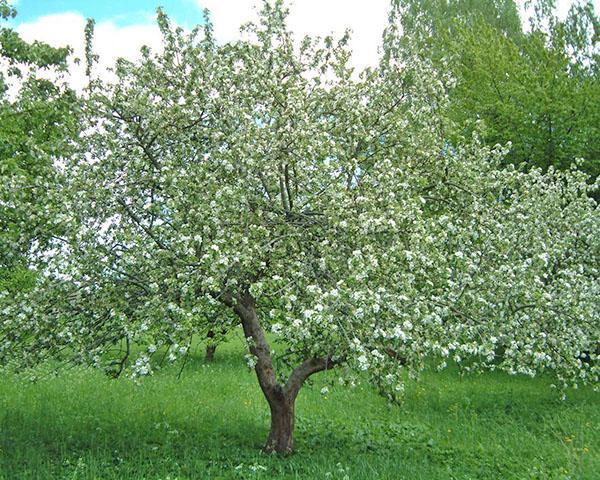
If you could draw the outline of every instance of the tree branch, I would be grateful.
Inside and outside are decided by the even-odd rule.
[[[315,373],[333,368],[336,364],[330,357],[325,357],[323,358],[312,358],[305,361],[293,370],[284,388],[284,392],[287,397],[291,399],[295,399],[301,387],[308,377]]]

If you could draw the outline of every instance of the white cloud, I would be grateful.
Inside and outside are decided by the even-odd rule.
[[[296,0],[290,3],[290,13],[288,24],[292,31],[300,38],[306,35],[317,36],[324,36],[332,34],[337,37],[341,37],[347,27],[352,30],[351,47],[353,52],[353,64],[359,67],[375,65],[379,59],[378,48],[381,43],[381,36],[387,22],[389,0],[371,0],[367,1],[351,0]],[[195,0],[199,6],[210,10],[215,28],[215,35],[219,41],[228,41],[239,38],[239,28],[242,23],[256,19],[258,2],[254,0]]]
[[[308,34],[323,36],[331,34],[341,38],[346,28],[353,29],[351,47],[354,53],[353,62],[360,67],[377,64],[378,56],[377,51],[387,19],[388,0],[353,1],[349,0],[297,0],[291,3],[289,25],[298,38]],[[138,57],[140,46],[147,45],[154,49],[160,48],[160,33],[156,24],[140,24],[121,27],[110,21],[96,23],[94,41],[94,52],[101,57],[97,72],[103,72],[119,57],[134,59]],[[40,40],[57,47],[69,45],[74,48],[74,56],[83,59],[85,17],[75,12],[66,12],[39,17],[34,21],[20,24],[17,28],[20,35],[27,41]],[[251,0],[194,0],[202,8],[210,8],[217,38],[223,42],[239,38],[239,25],[250,20],[256,20],[258,11],[253,5],[261,3]],[[83,60],[79,65],[71,65],[71,84],[78,89],[82,89],[86,83]]]
[[[299,36],[310,35],[324,36],[332,33],[336,36],[342,36],[346,27],[353,31],[351,44],[354,65],[361,67],[375,65],[379,59],[378,48],[381,44],[382,33],[387,23],[390,1],[386,0],[291,0],[288,24],[294,33]],[[261,4],[261,0],[194,0],[202,8],[208,8],[211,12],[217,38],[221,41],[228,41],[239,38],[239,26],[243,23],[257,18],[257,5]],[[557,0],[556,5],[559,18],[565,18],[573,0]],[[516,0],[523,14],[526,0]],[[600,0],[595,0],[596,7],[600,10]]]
[[[121,27],[110,21],[105,21],[97,24],[95,28],[94,43],[94,52],[100,56],[99,71],[104,72],[119,57],[134,59],[138,57],[141,46],[147,45],[154,49],[160,48],[161,39],[159,29],[155,24],[144,24]],[[84,60],[84,35],[85,19],[80,13],[67,12],[58,14],[43,16],[32,22],[20,24],[17,28],[18,33],[27,41],[40,40],[56,47],[63,47],[69,45],[74,48],[74,56]],[[79,65],[71,65],[71,83],[75,88],[82,89],[86,83],[83,60]]]
[[[358,67],[374,66],[379,58],[378,49],[381,43],[381,36],[387,22],[389,0],[291,0],[290,6],[289,26],[299,39],[305,35],[322,36],[332,34],[336,37],[341,37],[347,27],[352,30],[351,46],[353,53],[353,64]],[[160,33],[156,24],[141,24],[122,27],[111,21],[103,21],[96,25],[94,52],[100,55],[99,72],[103,71],[119,57],[136,58],[142,45],[147,45],[154,49],[160,48]],[[80,13],[65,12],[41,17],[34,21],[20,24],[16,29],[26,41],[41,40],[55,46],[72,45],[76,57],[83,58],[84,33],[85,19]],[[223,42],[239,38],[239,28],[242,23],[256,19],[260,0],[194,0],[200,8],[208,8],[211,12],[217,39]],[[72,84],[79,89],[86,85],[83,62],[72,69]],[[557,7],[560,16],[564,16],[573,0],[558,0]],[[521,5],[524,0],[517,0]]]

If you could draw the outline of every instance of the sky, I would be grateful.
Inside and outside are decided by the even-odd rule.
[[[140,47],[146,45],[154,49],[160,48],[160,35],[154,20],[157,6],[161,5],[173,21],[187,29],[202,22],[204,8],[210,9],[217,39],[223,42],[237,38],[241,24],[256,17],[255,0],[16,0],[8,0],[18,9],[18,16],[10,23],[26,41],[40,40],[54,46],[73,45],[75,57],[83,58],[83,35],[86,18],[92,17],[96,20],[94,50],[100,57],[100,71],[112,64],[117,57],[138,59]],[[386,23],[389,0],[296,0],[291,2],[289,25],[297,35],[329,35],[342,36],[347,27],[353,30],[352,45],[355,65],[361,67],[377,64],[377,53],[382,31]],[[72,65],[72,84],[78,89],[86,84],[83,65]]]
[[[154,20],[156,8],[159,4],[176,23],[188,29],[202,22],[204,7],[211,11],[217,39],[223,41],[235,39],[238,35],[240,24],[256,17],[255,0],[8,0],[18,9],[18,15],[11,23],[26,41],[41,40],[55,46],[72,45],[76,56],[83,57],[83,32],[86,18],[93,17],[96,21],[94,48],[101,58],[100,69],[105,68],[118,57],[137,58],[142,44],[157,49],[160,45],[160,35]],[[346,28],[352,29],[353,62],[358,68],[376,64],[378,59],[378,47],[387,19],[389,0],[292,0],[288,25],[298,35],[328,35],[341,36]],[[72,83],[77,87],[84,85],[83,67],[74,67]],[[559,13],[565,14],[573,0],[557,0]],[[597,10],[600,10],[600,0],[595,0]]]
[[[153,22],[156,6],[161,5],[181,24],[189,27],[202,22],[202,13],[198,3],[194,0],[136,0],[22,0],[16,1],[12,0],[12,4],[16,4],[19,14],[17,23],[25,23],[34,22],[44,16],[69,12],[78,13],[85,17],[92,17],[101,22],[109,21],[120,27],[138,24],[149,24]]]

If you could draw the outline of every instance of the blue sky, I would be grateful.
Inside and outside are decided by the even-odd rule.
[[[77,50],[81,50],[83,43],[83,31],[86,17],[93,17],[97,22],[95,47],[100,55],[109,58],[120,56],[132,58],[138,54],[140,46],[160,47],[160,36],[155,21],[156,6],[163,6],[174,22],[188,29],[203,22],[202,6],[210,9],[217,40],[223,42],[239,39],[239,25],[257,16],[252,6],[261,0],[8,0],[18,9],[18,16],[11,23],[26,41],[40,40],[55,46],[71,45]],[[353,32],[351,46],[353,50],[353,62],[357,67],[371,66],[377,63],[382,32],[388,21],[389,0],[291,0],[290,16],[287,23],[298,37],[308,34],[322,36],[332,34],[339,38],[348,26]],[[565,14],[573,0],[556,0],[559,14]],[[600,11],[600,0],[593,0],[596,7]],[[520,4],[526,0],[517,0]]]
[[[71,12],[79,13],[85,17],[93,17],[99,22],[109,20],[119,26],[138,24],[153,23],[154,14],[157,6],[163,6],[166,12],[180,24],[189,27],[202,23],[202,12],[196,0],[18,0],[15,5],[19,13],[15,23],[30,22],[44,15]]]
[[[207,7],[211,11],[215,37],[220,43],[238,39],[240,24],[257,17],[253,5],[262,0],[8,0],[18,9],[18,17],[10,23],[26,41],[40,40],[56,47],[72,46],[76,57],[82,58],[84,44],[83,35],[86,17],[94,17],[97,23],[94,40],[94,50],[101,58],[102,68],[107,68],[118,57],[133,59],[138,58],[141,46],[146,45],[155,50],[161,49],[161,36],[155,22],[155,13],[157,6],[162,5],[175,23],[189,29],[203,21],[202,7]],[[388,21],[389,0],[291,0],[288,25],[298,38],[304,35],[321,36],[332,34],[339,38],[349,26],[353,33],[350,43],[353,52],[351,63],[360,69],[377,64],[380,53],[381,34]],[[86,79],[82,64],[72,67],[73,86],[85,86]],[[565,14],[573,0],[557,0],[559,14]],[[600,0],[593,0],[596,6],[600,11]]]

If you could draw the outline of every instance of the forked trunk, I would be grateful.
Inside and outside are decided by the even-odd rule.
[[[268,438],[264,447],[264,452],[269,453],[289,454],[293,451],[294,409],[294,404],[293,400],[283,399],[278,402],[276,401],[270,404],[271,414],[271,425]]]
[[[255,371],[262,391],[269,404],[271,412],[271,429],[263,451],[271,453],[290,454],[293,450],[294,410],[295,400],[302,385],[309,376],[332,367],[334,363],[330,357],[316,358],[309,358],[293,370],[285,385],[281,385],[277,381],[271,355],[271,350],[267,341],[256,310],[254,298],[249,293],[235,297],[227,291],[220,296],[221,301],[233,309],[241,321],[245,336],[249,344],[249,350],[256,360]]]

